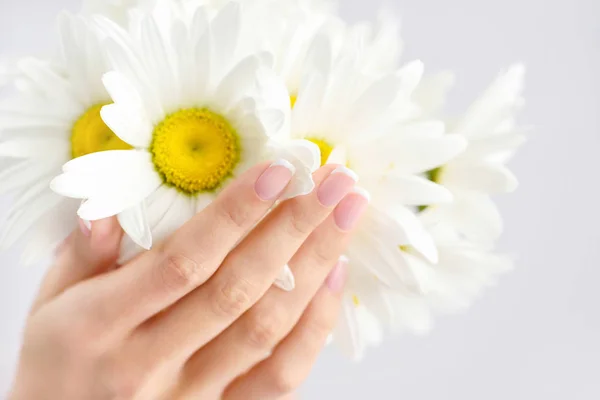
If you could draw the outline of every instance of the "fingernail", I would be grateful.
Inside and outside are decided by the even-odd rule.
[[[275,199],[282,193],[289,183],[295,173],[295,167],[288,161],[281,159],[270,166],[259,178],[256,183],[255,188],[256,193],[261,199],[266,201]]]
[[[91,235],[91,223],[88,221],[87,221],[80,218],[78,219],[79,223],[79,226],[82,233],[85,237],[90,237]]]
[[[330,273],[326,280],[326,284],[329,289],[335,293],[341,292],[344,287],[346,280],[348,263],[349,261],[347,257],[341,256],[334,268]]]
[[[345,167],[339,167],[330,174],[320,186],[317,195],[320,203],[326,207],[332,207],[339,203],[353,188],[358,180],[358,176],[351,170]]]
[[[354,192],[345,197],[340,203],[334,212],[334,219],[338,227],[343,231],[351,231],[356,225],[362,215],[366,210],[370,201],[370,196],[368,192],[361,188],[355,188]]]

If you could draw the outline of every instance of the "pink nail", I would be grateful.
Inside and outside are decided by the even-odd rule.
[[[355,188],[354,192],[345,197],[334,211],[334,219],[338,227],[343,231],[351,231],[356,225],[360,218],[367,208],[370,200],[370,194],[361,188]]]
[[[80,229],[82,233],[85,237],[90,237],[91,235],[91,224],[89,221],[85,221],[80,218],[78,220]]]
[[[318,191],[317,196],[321,204],[326,207],[332,207],[338,204],[354,187],[359,177],[351,170],[345,167],[339,167],[330,174],[320,186]]]
[[[347,273],[348,260],[345,256],[341,256],[334,268],[330,273],[326,280],[326,284],[329,289],[335,293],[341,292],[344,286],[346,281]]]
[[[275,199],[282,193],[289,183],[295,173],[295,167],[287,161],[282,159],[272,164],[259,178],[256,183],[255,188],[256,193],[261,199],[266,201]]]

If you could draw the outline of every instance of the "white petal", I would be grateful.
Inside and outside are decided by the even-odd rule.
[[[410,62],[400,69],[397,74],[401,81],[401,91],[410,95],[416,89],[420,82],[424,72],[424,65],[422,61],[418,60],[413,60],[415,61]]]
[[[507,119],[512,117],[512,114],[523,104],[522,93],[524,82],[525,69],[523,65],[519,64],[512,66],[507,72],[500,75],[477,101],[470,107],[461,123],[457,127],[455,131],[469,137],[479,137],[495,133],[497,128]]]
[[[322,104],[326,88],[326,79],[321,75],[313,74],[303,82],[297,95],[297,100],[292,113],[292,134],[296,137],[303,137],[314,133],[314,129],[319,126],[319,122],[315,115],[319,108]]]
[[[247,96],[248,92],[256,86],[257,77],[257,73],[260,66],[260,60],[255,56],[250,56],[238,63],[223,79],[215,91],[215,102],[220,108],[226,112],[236,103],[240,101],[243,97]]]
[[[449,190],[440,185],[421,177],[408,175],[395,175],[389,174],[382,182],[386,189],[385,191],[389,197],[388,201],[396,202],[403,205],[412,206],[429,205],[434,204],[447,203],[452,201],[453,197]]]
[[[48,210],[45,215],[36,221],[35,227],[27,238],[27,243],[23,252],[21,260],[25,266],[30,266],[39,262],[46,258],[50,257],[54,249],[64,241],[68,236],[77,226],[77,219],[76,212],[79,203],[74,200],[64,199],[58,205],[53,208]],[[62,221],[58,225],[56,221]]]
[[[28,187],[44,179],[54,171],[58,172],[57,168],[60,162],[56,163],[43,162],[40,160],[29,160],[27,161],[22,161],[9,166],[1,171],[0,172],[0,194],[7,193],[20,188]]]
[[[354,305],[351,299],[344,299],[339,320],[333,334],[335,343],[346,356],[354,360],[359,360],[362,358],[364,350],[364,344],[360,332],[360,327],[357,318]]]
[[[396,98],[400,85],[400,80],[395,75],[389,75],[372,84],[359,98],[354,104],[346,117],[347,119],[344,130],[356,135],[360,135],[359,138],[363,138],[368,135],[372,135],[377,133],[368,128],[378,122],[382,114],[386,112],[389,107]]]
[[[295,279],[293,274],[291,270],[288,265],[286,265],[275,282],[274,285],[283,290],[289,292],[295,289]]]
[[[112,168],[123,171],[128,169],[131,164],[136,164],[136,161],[131,159],[139,159],[141,163],[149,159],[148,152],[143,151],[121,150],[114,150],[110,151],[107,151],[92,153],[69,161],[62,166],[63,172],[84,172],[91,173],[99,170]]]
[[[51,192],[45,192],[36,198],[32,199],[27,205],[20,210],[9,217],[0,236],[0,249],[7,249],[13,245],[44,215],[51,209],[56,206],[65,199]]]
[[[472,162],[467,161],[452,163],[443,168],[440,175],[440,181],[445,185],[453,189],[469,190],[489,194],[507,193],[512,192],[517,188],[518,182],[513,173],[504,166],[493,163],[485,162]]]
[[[365,215],[347,251],[348,256],[352,263],[356,263],[358,268],[370,272],[386,285],[395,289],[404,290],[419,291],[420,289],[413,273],[398,246],[407,242],[407,236],[400,225],[389,216],[371,207]]]
[[[214,56],[212,66],[214,72],[227,71],[230,66],[230,60],[232,60],[237,48],[239,39],[241,22],[240,7],[239,3],[235,2],[229,2],[220,10],[211,23],[212,40],[214,44],[213,51]]]
[[[392,149],[396,157],[394,165],[397,170],[407,173],[423,173],[427,171],[432,170],[447,163],[463,152],[467,147],[467,142],[463,136],[448,134],[438,138],[429,138],[423,135],[419,137],[418,135],[408,135],[404,137],[398,137],[395,145],[390,143],[390,149]]]
[[[118,214],[118,220],[125,233],[139,246],[147,250],[151,249],[152,245],[152,236],[148,219],[147,211],[145,202],[141,202],[140,204],[129,208]]]
[[[455,75],[451,72],[446,71],[430,76],[425,76],[416,89],[413,95],[413,98],[420,107],[423,115],[427,117],[428,116],[436,115],[442,106],[445,104],[448,93],[454,85],[456,80]]]
[[[400,226],[403,232],[403,240],[402,244],[408,245],[412,247],[432,263],[436,264],[438,261],[438,251],[434,239],[425,228],[423,224],[415,214],[405,207],[395,207],[388,209],[388,212],[393,218],[396,223]]]
[[[142,148],[148,148],[152,139],[153,126],[144,109],[142,101],[135,89],[124,76],[116,72],[110,72],[104,76],[103,81],[107,89],[110,93],[115,103],[103,107],[101,111],[101,116],[108,127],[120,138],[127,143],[135,147]]]
[[[69,141],[62,138],[22,137],[24,138],[19,138],[0,142],[0,156],[15,158],[21,158],[44,157],[50,152],[55,153],[56,157],[62,154],[65,159],[69,156],[67,149],[69,149],[70,145]]]
[[[284,126],[286,122],[286,116],[282,111],[278,110],[268,109],[270,110],[263,110],[258,112],[259,119],[262,125],[267,136],[271,137],[275,137],[280,133]]]
[[[332,45],[326,34],[318,34],[313,40],[307,52],[305,70],[308,71],[313,71],[322,76],[328,76],[331,68],[332,60]]]
[[[298,140],[281,143],[272,141],[268,145],[271,157],[276,160],[283,160],[291,165],[294,171],[294,175],[285,192],[281,197],[282,200],[304,195],[311,193],[314,189],[315,185],[312,174],[315,170],[314,167],[320,164],[320,154],[317,146],[310,142]]]
[[[108,197],[112,196],[124,198],[142,193],[149,194],[162,183],[161,179],[154,169],[150,154],[144,151],[129,150],[131,151],[118,151],[119,161],[114,164],[102,163],[102,154],[107,154],[106,160],[117,159],[111,152],[94,153],[72,161],[65,172],[54,179],[50,185],[52,190],[64,196],[82,199],[91,199],[95,197]],[[130,206],[135,205],[144,197],[131,201]],[[81,165],[81,169],[75,169],[73,165]]]
[[[463,234],[470,240],[476,243],[487,244],[492,243],[500,237],[503,229],[503,223],[501,215],[493,201],[486,195],[471,193],[465,194],[457,195],[454,202],[448,205],[438,206],[443,213],[442,217],[444,222],[450,224]],[[424,217],[426,218],[429,210],[425,210]],[[431,211],[435,213],[437,207],[433,207]]]

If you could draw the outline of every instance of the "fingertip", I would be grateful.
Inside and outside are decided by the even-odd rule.
[[[101,248],[105,249],[106,247],[113,248],[116,253],[118,251],[123,232],[116,217],[109,218],[92,222],[91,237],[91,245],[93,249]]]
[[[349,261],[347,257],[341,256],[333,270],[330,273],[326,280],[326,285],[330,291],[336,294],[340,294],[342,293],[346,283],[348,274],[348,263]]]

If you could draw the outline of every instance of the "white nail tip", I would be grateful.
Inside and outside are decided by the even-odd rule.
[[[340,166],[331,173],[333,174],[340,173],[348,176],[356,182],[358,182],[359,178],[359,177],[355,172],[344,166]]]
[[[338,262],[340,263],[344,263],[342,264],[348,265],[350,260],[349,259],[347,256],[343,255],[339,257]]]
[[[371,197],[370,193],[366,190],[360,187],[355,187],[353,192],[363,197],[369,202],[371,201]]]
[[[284,167],[289,170],[292,174],[295,174],[296,172],[296,168],[293,164],[288,161],[284,159],[280,159],[272,164],[271,163],[271,167],[280,166]]]

